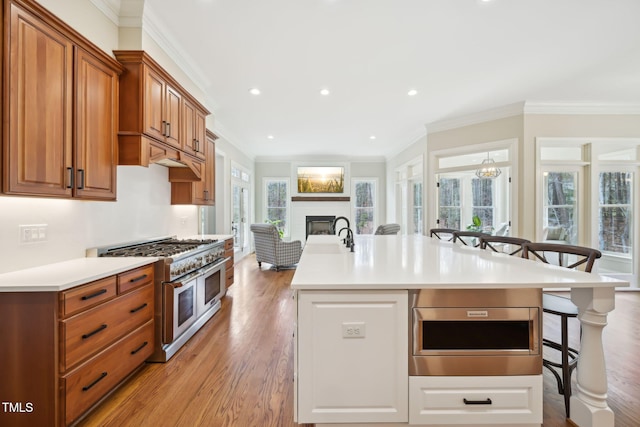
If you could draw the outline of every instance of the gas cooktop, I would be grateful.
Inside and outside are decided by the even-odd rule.
[[[192,251],[205,248],[219,241],[216,239],[185,239],[167,238],[158,240],[138,242],[124,245],[100,248],[98,249],[97,256],[102,257],[129,257],[133,256],[144,257],[168,257],[180,254],[192,252]]]

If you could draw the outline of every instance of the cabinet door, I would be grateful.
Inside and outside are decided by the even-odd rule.
[[[196,139],[195,132],[195,121],[196,109],[194,105],[186,99],[183,101],[182,112],[182,141],[185,152],[191,155],[195,155],[197,147],[195,139]]]
[[[202,177],[201,181],[194,182],[192,185],[194,186],[194,204],[203,205],[214,205],[214,178],[215,146],[212,141],[205,141],[204,148],[206,156],[205,163],[202,172]]]
[[[9,78],[9,107],[5,114],[8,118],[9,136],[5,149],[4,164],[5,172],[4,189],[6,193],[48,195],[63,197],[71,197],[72,151],[73,46],[71,42],[41,21],[11,3],[9,56],[5,70]]]
[[[117,131],[118,103],[118,74],[83,50],[78,47],[76,58],[76,74],[77,78],[76,109],[75,162],[76,166],[75,195],[79,197],[106,199],[116,200]]]
[[[196,141],[196,156],[204,160],[206,156],[205,152],[206,138],[206,117],[203,113],[196,109],[195,120],[195,124],[194,137]]]
[[[181,128],[181,93],[167,85],[165,94],[166,98],[165,108],[166,108],[165,118],[166,124],[165,129],[165,135],[166,137],[165,142],[177,148],[182,149],[180,136]]]
[[[298,404],[298,423],[357,423],[408,422],[408,304],[407,291],[302,291],[298,292],[297,372],[296,379]]]
[[[164,142],[165,134],[164,105],[165,99],[165,84],[163,79],[149,68],[145,67],[144,82],[145,94],[144,99],[143,132],[153,137]]]

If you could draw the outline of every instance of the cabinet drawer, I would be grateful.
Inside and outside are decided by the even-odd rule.
[[[227,270],[225,274],[225,287],[228,288],[234,281],[234,269],[232,268],[231,270]]]
[[[138,268],[117,275],[118,289],[118,293],[123,293],[136,288],[144,286],[153,282],[154,278],[154,271],[153,264],[152,264]]]
[[[233,257],[231,257],[227,259],[225,263],[225,269],[227,273],[233,270],[234,261]]]
[[[233,239],[226,239],[224,243],[224,248],[226,252],[230,250],[233,251]]]
[[[61,385],[65,393],[63,406],[65,411],[64,418],[67,425],[74,421],[149,357],[153,350],[154,329],[152,319],[87,362],[62,378]]]
[[[116,276],[111,276],[106,278],[67,290],[60,293],[60,303],[61,317],[66,317],[92,307],[100,303],[110,299],[116,296]]]
[[[153,314],[153,284],[124,295],[61,322],[61,354],[60,358],[61,372],[65,371],[92,355],[97,353],[111,343],[152,318]]]
[[[409,419],[411,424],[485,424],[489,425],[506,424],[542,424],[542,375],[526,376],[441,377],[410,377],[409,388]]]

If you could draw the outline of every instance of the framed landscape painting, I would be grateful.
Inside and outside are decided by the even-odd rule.
[[[330,193],[332,194],[344,192],[344,167],[340,166],[319,167],[317,166],[301,166],[297,168],[297,179],[298,193]]]

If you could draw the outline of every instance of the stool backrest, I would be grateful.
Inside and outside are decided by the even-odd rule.
[[[470,231],[455,231],[453,234],[453,243],[459,242],[465,246],[469,246],[478,247],[480,244],[480,237],[484,236],[488,236],[488,234],[480,232]]]
[[[520,253],[523,249],[523,244],[532,242],[530,240],[521,238],[506,236],[498,236],[484,235],[479,237],[480,243],[480,249],[490,249],[496,252],[506,253],[510,255],[514,255]]]
[[[557,265],[567,268],[581,270],[587,272],[591,272],[596,259],[599,259],[602,255],[600,251],[595,249],[580,246],[549,243],[527,243],[523,245],[522,258],[537,260],[551,264],[549,258],[553,256],[557,256]]]
[[[445,228],[434,228],[430,229],[430,237],[434,237],[440,240],[451,241],[453,240],[453,233],[459,230],[454,229],[446,228]]]

